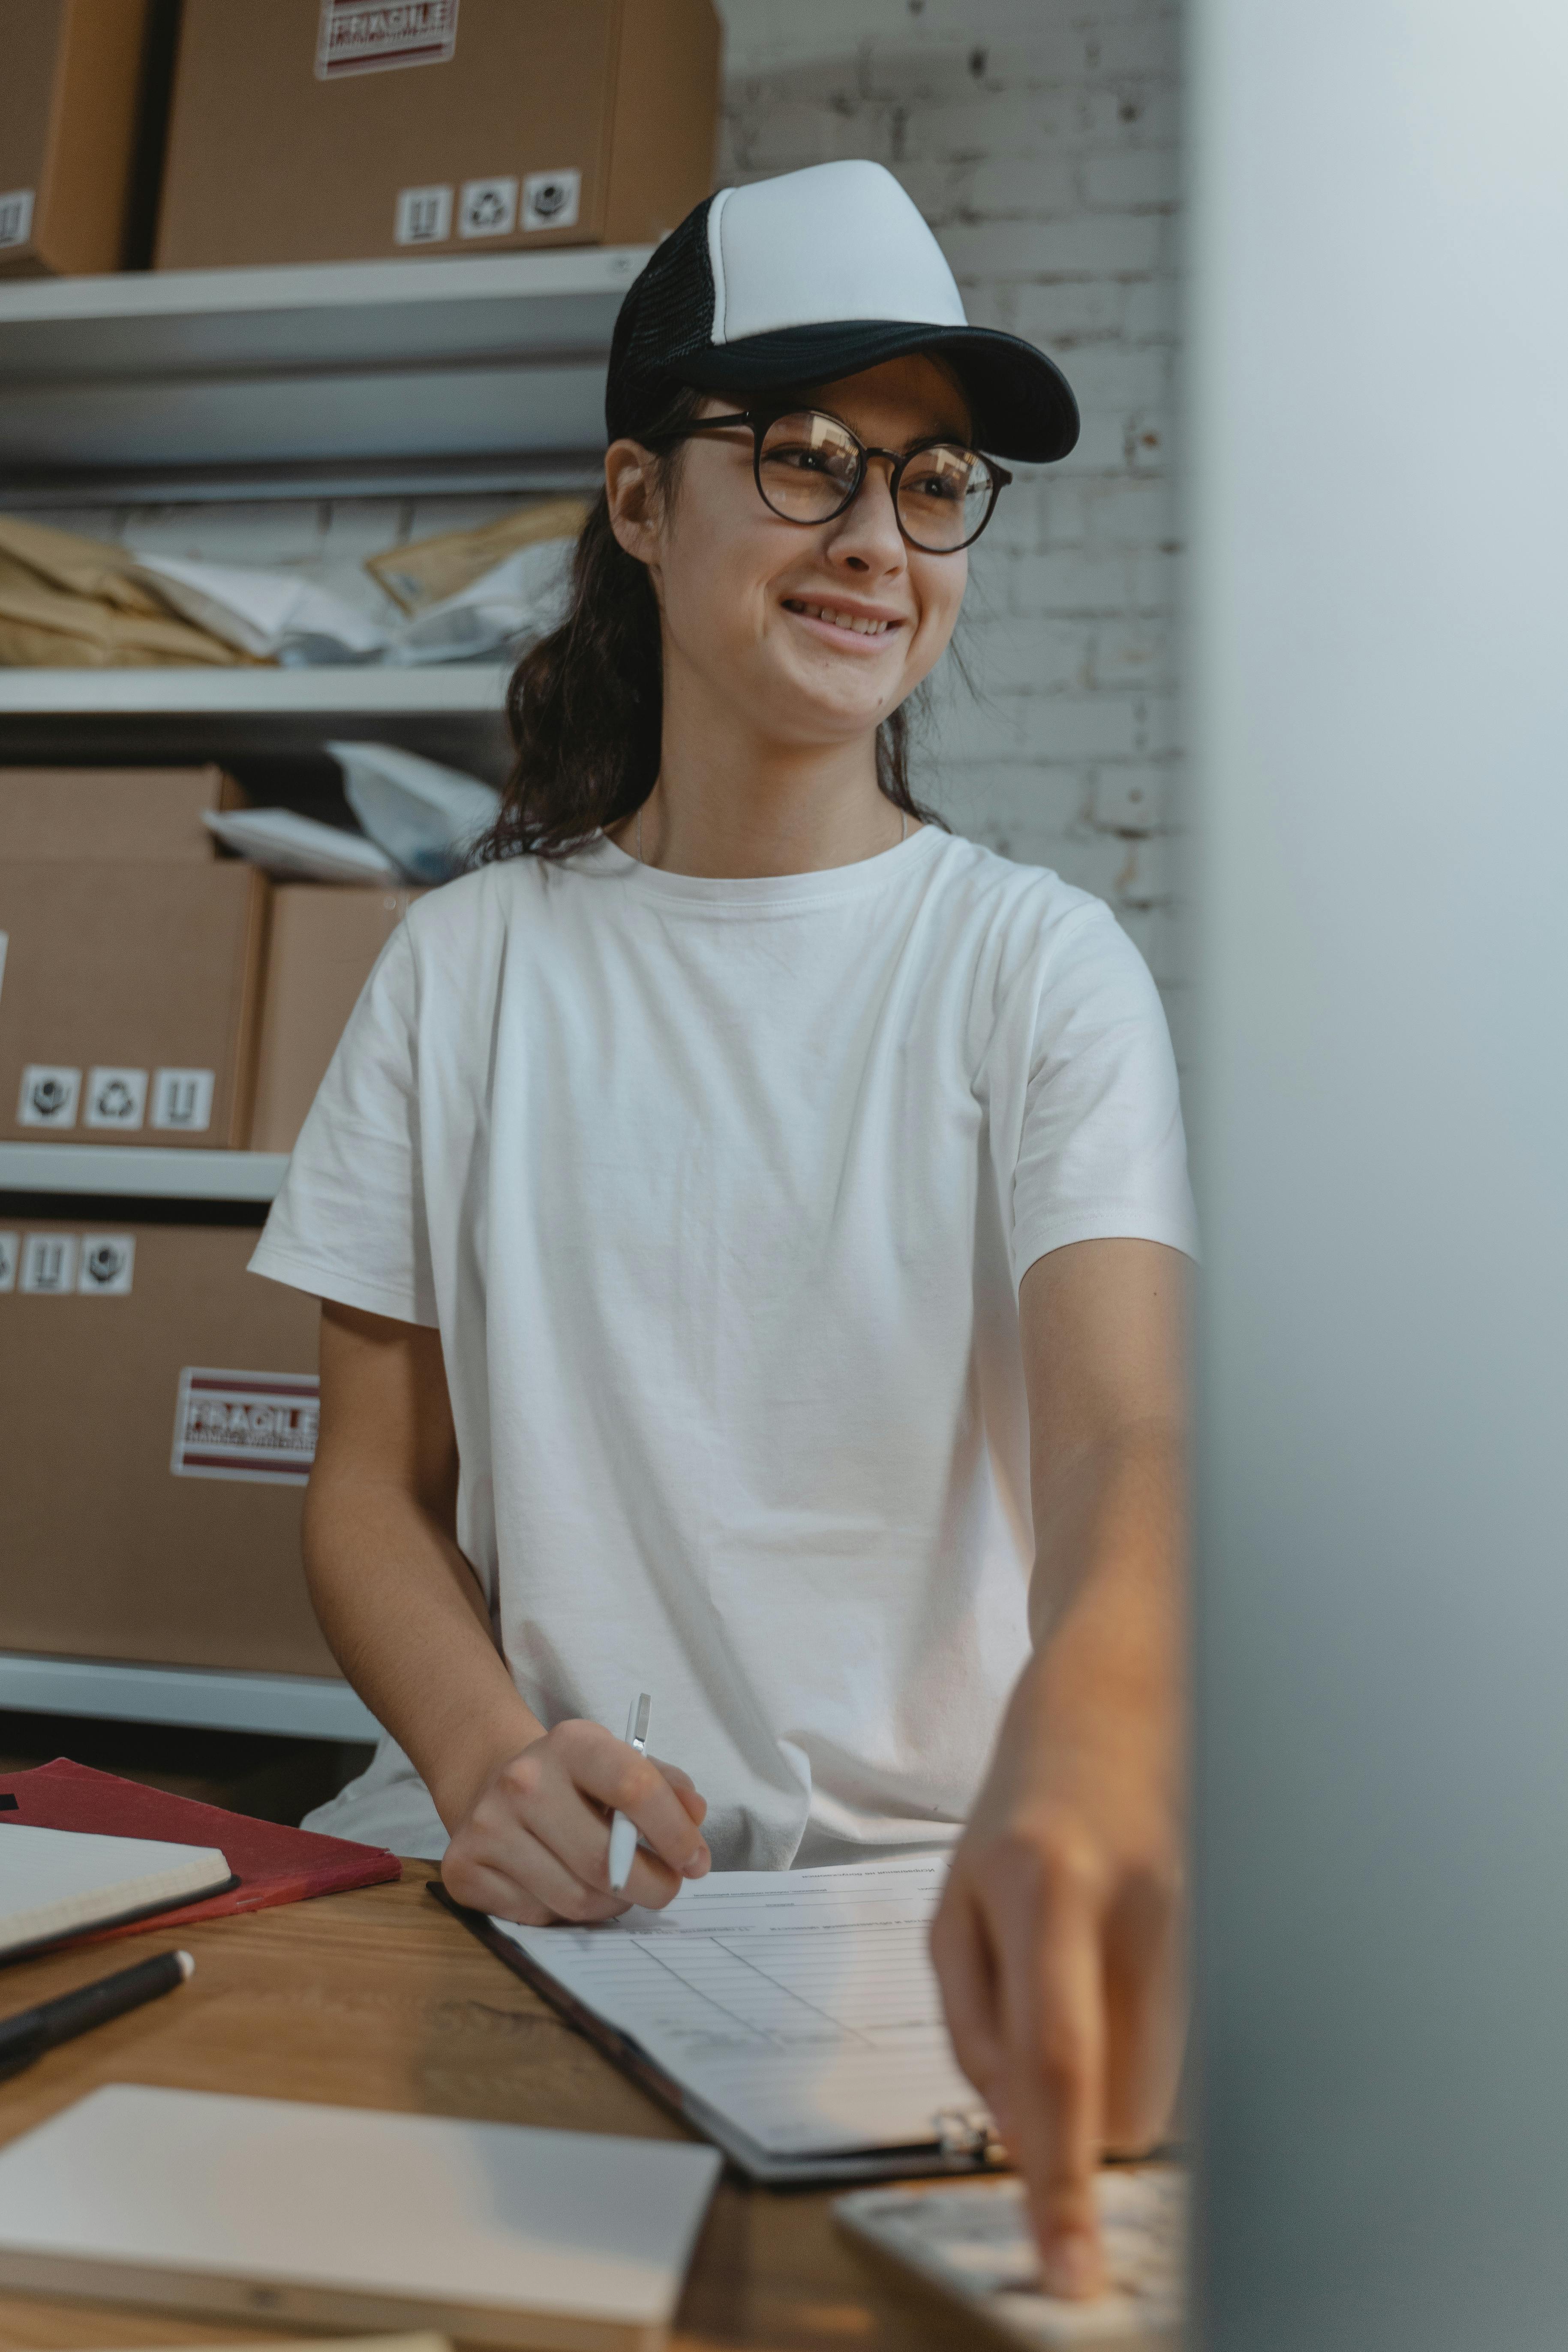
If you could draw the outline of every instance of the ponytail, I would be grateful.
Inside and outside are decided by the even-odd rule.
[[[510,682],[506,709],[515,754],[497,819],[476,847],[480,864],[522,855],[563,861],[634,814],[649,796],[659,772],[662,732],[662,635],[658,605],[646,565],[622,549],[612,529],[606,496],[601,489],[579,534],[574,560],[570,607],[563,624],[524,652]],[[916,820],[932,821],[912,797],[908,771],[910,720],[906,704],[879,726],[876,751],[878,783],[891,803]],[[650,444],[700,413],[703,394],[682,387],[648,428]],[[672,493],[684,444],[655,451],[655,483],[661,495]]]

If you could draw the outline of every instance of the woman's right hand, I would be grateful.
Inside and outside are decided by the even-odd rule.
[[[684,1880],[700,1878],[710,1868],[710,1853],[700,1832],[707,1803],[680,1769],[643,1755],[592,1720],[568,1718],[501,1763],[454,1834],[442,1864],[443,1884],[456,1900],[468,1906],[525,1925],[586,1924],[617,1916],[635,1905],[659,1909],[669,1903]],[[640,1841],[624,1893],[612,1894],[607,1874],[611,1811],[621,1811],[637,1824]]]

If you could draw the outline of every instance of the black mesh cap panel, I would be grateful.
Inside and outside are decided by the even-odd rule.
[[[627,291],[617,316],[612,341],[605,391],[605,422],[610,439],[631,435],[661,407],[672,383],[680,382],[679,363],[710,348],[716,296],[706,228],[711,197],[704,200],[660,244]]]

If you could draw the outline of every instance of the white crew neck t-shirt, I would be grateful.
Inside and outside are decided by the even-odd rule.
[[[710,1802],[707,1832],[720,1868],[802,1866],[955,1835],[973,1801],[1006,1697],[1026,1659],[1031,1517],[1016,1286],[1034,1260],[1081,1239],[1135,1235],[1191,1252],[1194,1234],[1174,1068],[1162,1008],[1145,966],[1104,905],[1056,877],[929,827],[864,863],[777,879],[700,879],[645,867],[604,841],[564,869],[525,858],[486,866],[415,903],[368,981],[301,1134],[252,1268],[333,1301],[440,1329],[460,1458],[458,1530],[521,1695],[545,1725],[585,1716],[619,1731],[638,1691],[653,1695],[653,1750],[686,1767]],[[367,1772],[311,1823],[438,1858],[446,1833],[408,1759],[387,1739]]]

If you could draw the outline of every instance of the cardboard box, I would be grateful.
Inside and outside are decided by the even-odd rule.
[[[84,1202],[70,1219],[23,1217],[0,1201],[0,1413],[7,1467],[0,1486],[0,1650],[219,1669],[330,1675],[337,1670],[311,1613],[299,1550],[303,1487],[315,1444],[318,1303],[244,1271],[257,1234],[253,1224],[133,1222],[113,1207]]]
[[[490,253],[559,245],[652,243],[676,225],[710,188],[719,91],[720,27],[711,0],[408,0],[398,7],[359,5],[357,0],[184,0],[156,250],[158,268]]]
[[[144,259],[155,173],[173,13],[155,0],[0,0],[0,276],[110,272]]]
[[[300,883],[277,885],[273,890],[251,1139],[252,1150],[280,1153],[291,1150],[351,1013],[379,953],[418,892]]]
[[[211,865],[216,840],[202,820],[204,813],[247,805],[243,790],[216,765],[164,769],[0,768],[0,861],[89,857],[101,862],[183,861]]]
[[[218,859],[198,814],[234,790],[217,770],[178,772],[9,772],[0,782],[0,1138],[241,1148],[249,1128],[269,884],[248,864]]]

